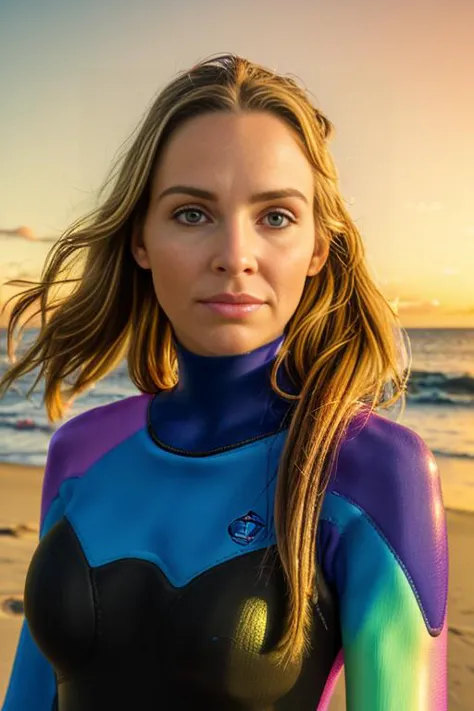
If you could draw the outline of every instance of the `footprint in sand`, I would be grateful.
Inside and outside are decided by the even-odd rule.
[[[11,595],[7,596],[0,596],[0,616],[5,617],[15,617],[20,616],[24,614],[24,610],[23,597],[20,595]]]
[[[3,536],[19,538],[38,536],[38,528],[37,524],[31,523],[21,523],[14,525],[0,526],[0,536]]]
[[[449,633],[458,637],[460,642],[465,645],[470,647],[474,647],[474,629],[466,626],[454,626],[450,625],[448,629],[449,629]]]

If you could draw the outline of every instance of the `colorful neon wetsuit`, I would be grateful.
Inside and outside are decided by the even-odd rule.
[[[324,502],[317,544],[321,568],[320,601],[314,608],[311,656],[299,667],[275,668],[264,654],[280,636],[285,600],[284,578],[279,563],[259,577],[259,565],[266,547],[275,545],[273,506],[277,466],[287,433],[289,407],[293,406],[272,391],[269,380],[271,366],[284,336],[248,354],[214,358],[195,355],[177,344],[180,382],[173,391],[131,397],[86,412],[63,424],[51,438],[43,488],[40,540],[28,572],[25,590],[25,617],[3,711],[195,710],[218,711],[317,711],[326,710],[343,663],[345,667],[347,707],[350,711],[447,711],[446,673],[448,560],[446,526],[438,473],[433,455],[418,434],[379,415],[353,420],[343,441]]]

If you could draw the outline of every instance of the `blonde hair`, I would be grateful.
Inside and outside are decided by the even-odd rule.
[[[294,134],[313,169],[315,178],[314,217],[322,239],[329,245],[329,258],[319,275],[307,280],[299,305],[286,327],[286,338],[272,368],[271,388],[288,400],[296,400],[278,472],[274,514],[278,557],[284,572],[288,593],[287,616],[282,637],[272,653],[279,663],[299,662],[309,652],[312,608],[316,600],[316,536],[323,499],[340,442],[351,418],[362,408],[369,413],[378,407],[388,407],[404,396],[408,374],[398,318],[370,276],[359,231],[347,211],[338,188],[338,177],[327,145],[334,132],[333,124],[311,102],[304,91],[292,78],[278,74],[233,54],[207,59],[177,76],[157,97],[100,192],[101,205],[67,229],[49,253],[39,282],[9,282],[30,287],[17,296],[9,320],[7,338],[9,357],[14,360],[14,332],[21,323],[20,334],[33,316],[41,313],[41,326],[36,340],[0,380],[0,395],[16,380],[39,366],[39,372],[29,394],[43,377],[45,381],[44,402],[51,422],[63,417],[67,402],[109,373],[126,355],[130,378],[141,392],[153,393],[174,387],[178,377],[171,325],[156,299],[150,273],[138,267],[129,249],[133,226],[145,218],[152,174],[166,140],[180,124],[203,113],[265,111],[283,119]],[[283,393],[277,384],[277,370],[283,363],[300,387],[299,395]],[[67,295],[53,299],[53,287],[68,283],[75,285]],[[39,310],[22,324],[26,311],[39,302]],[[80,273],[72,279],[71,270],[82,261]]]

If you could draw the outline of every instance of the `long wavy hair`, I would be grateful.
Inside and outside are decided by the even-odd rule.
[[[329,246],[329,258],[320,273],[306,281],[301,300],[285,331],[286,337],[273,366],[270,386],[283,398],[294,401],[288,433],[278,470],[274,512],[277,552],[287,585],[287,613],[281,637],[272,652],[279,664],[299,663],[309,651],[313,604],[317,601],[316,536],[324,495],[346,427],[356,412],[387,408],[400,399],[403,413],[410,365],[398,317],[371,277],[365,261],[361,235],[345,207],[338,185],[338,176],[327,144],[335,132],[332,122],[312,104],[306,90],[287,74],[283,76],[239,56],[231,54],[207,59],[179,74],[158,95],[116,161],[99,194],[98,207],[70,226],[49,251],[39,282],[15,281],[8,283],[28,287],[15,296],[7,330],[8,355],[13,364],[0,381],[0,396],[18,379],[38,367],[37,376],[28,394],[44,379],[44,403],[51,423],[63,417],[69,402],[115,368],[126,356],[129,376],[140,392],[153,393],[173,388],[179,379],[171,324],[156,299],[150,272],[139,268],[130,252],[131,233],[146,213],[153,171],[168,137],[182,123],[207,112],[269,112],[284,120],[298,141],[315,174],[314,216],[318,231]],[[40,313],[41,322],[37,339],[16,359],[16,328],[21,338],[24,327]],[[283,363],[298,387],[296,393],[284,393],[277,384],[277,372]],[[67,284],[67,292],[54,297],[55,289]],[[25,319],[35,305],[39,308]]]

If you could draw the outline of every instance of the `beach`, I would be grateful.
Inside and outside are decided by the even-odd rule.
[[[0,703],[4,698],[23,618],[14,601],[21,600],[26,572],[38,539],[38,520],[43,469],[39,467],[0,463]],[[446,490],[445,495],[449,542],[450,566],[450,582],[448,608],[449,634],[448,650],[449,668],[449,711],[468,711],[473,707],[474,693],[474,511],[450,509],[455,502],[458,509],[470,502],[465,496],[456,501],[456,491]],[[341,676],[329,711],[344,711],[344,679]],[[438,463],[443,476],[448,468],[473,467],[472,461],[439,458]]]

